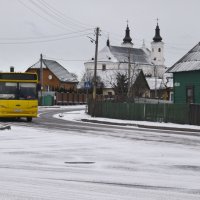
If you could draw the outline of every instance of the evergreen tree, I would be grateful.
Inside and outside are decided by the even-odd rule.
[[[128,79],[127,74],[122,74],[118,72],[116,76],[116,83],[113,84],[113,89],[116,95],[125,96],[127,95],[128,89]]]

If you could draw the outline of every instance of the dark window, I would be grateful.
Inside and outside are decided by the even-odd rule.
[[[194,87],[187,87],[186,90],[186,102],[189,103],[194,103]]]
[[[36,85],[35,83],[19,83],[19,99],[35,99],[37,98]]]
[[[160,49],[159,47],[158,52],[161,52],[161,48]]]
[[[0,99],[16,99],[17,97],[18,92],[17,83],[9,82],[0,82]]]
[[[36,74],[20,73],[1,73],[0,75],[0,79],[15,80],[37,80],[37,76]]]
[[[106,65],[104,63],[102,66],[102,71],[105,71],[106,69]]]
[[[0,82],[0,99],[13,99],[18,100],[18,99],[22,100],[29,99],[37,99],[37,84],[35,83],[24,83],[6,82]]]

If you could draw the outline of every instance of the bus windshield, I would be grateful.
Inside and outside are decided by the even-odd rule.
[[[36,83],[22,83],[4,82],[0,82],[0,99],[4,99],[23,100],[33,99],[37,99],[37,96]]]
[[[17,97],[17,83],[5,82],[0,82],[0,99],[16,99]]]
[[[36,83],[19,83],[19,99],[35,99],[37,98]]]

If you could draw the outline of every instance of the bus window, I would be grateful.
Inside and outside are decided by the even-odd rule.
[[[36,87],[36,83],[19,83],[19,99],[36,99],[37,97]]]
[[[5,82],[0,82],[0,99],[16,99],[17,97],[17,83]]]

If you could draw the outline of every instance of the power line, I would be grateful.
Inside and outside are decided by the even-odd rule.
[[[57,60],[69,62],[82,62],[87,61],[89,60],[83,59],[69,59],[61,58],[57,58],[45,56],[44,55],[45,59],[53,60]]]
[[[47,18],[41,15],[33,9],[29,7],[24,3],[23,2],[22,0],[19,0],[17,1],[29,10],[44,20],[49,22],[51,24],[59,28],[63,29],[65,28],[61,26],[57,24],[56,24]]]
[[[51,39],[45,40],[31,41],[16,42],[0,42],[1,45],[12,45],[16,44],[14,45],[19,44],[27,44],[42,43],[51,42],[55,41],[64,40],[72,38],[80,37],[89,35],[87,34],[81,34],[83,35],[78,35],[74,36],[61,38]]]
[[[49,10],[45,8],[40,5],[32,0],[29,0],[30,2],[31,3],[37,8],[40,10],[46,15],[52,19],[57,22],[61,25],[62,25],[66,28],[72,30],[76,30],[73,28],[69,27],[69,25],[67,25],[61,20],[53,13],[52,15],[52,13],[48,11]]]
[[[68,20],[64,17],[59,15],[54,9],[50,7],[46,4],[43,1],[39,0],[39,2],[36,2],[32,0],[30,0],[30,4],[31,3],[37,8],[40,10],[49,17],[60,24],[61,24],[69,29],[74,30],[79,30],[83,28],[83,25],[77,25],[77,23],[72,22]],[[85,26],[84,27],[85,29]]]
[[[41,39],[50,38],[61,37],[75,34],[85,32],[89,32],[87,33],[90,34],[92,33],[87,31],[91,31],[93,29],[82,29],[84,30],[77,31],[66,33],[53,35],[49,35],[34,37],[29,37],[17,38],[1,37],[0,40],[34,40]]]
[[[68,16],[67,16],[58,10],[51,6],[44,0],[37,0],[40,2],[45,6],[45,8],[49,9],[51,11],[61,19],[63,19],[65,21],[70,22],[74,24],[75,26],[79,25],[77,26],[87,27],[87,28],[89,27],[90,28],[95,26],[87,25],[83,23]]]

